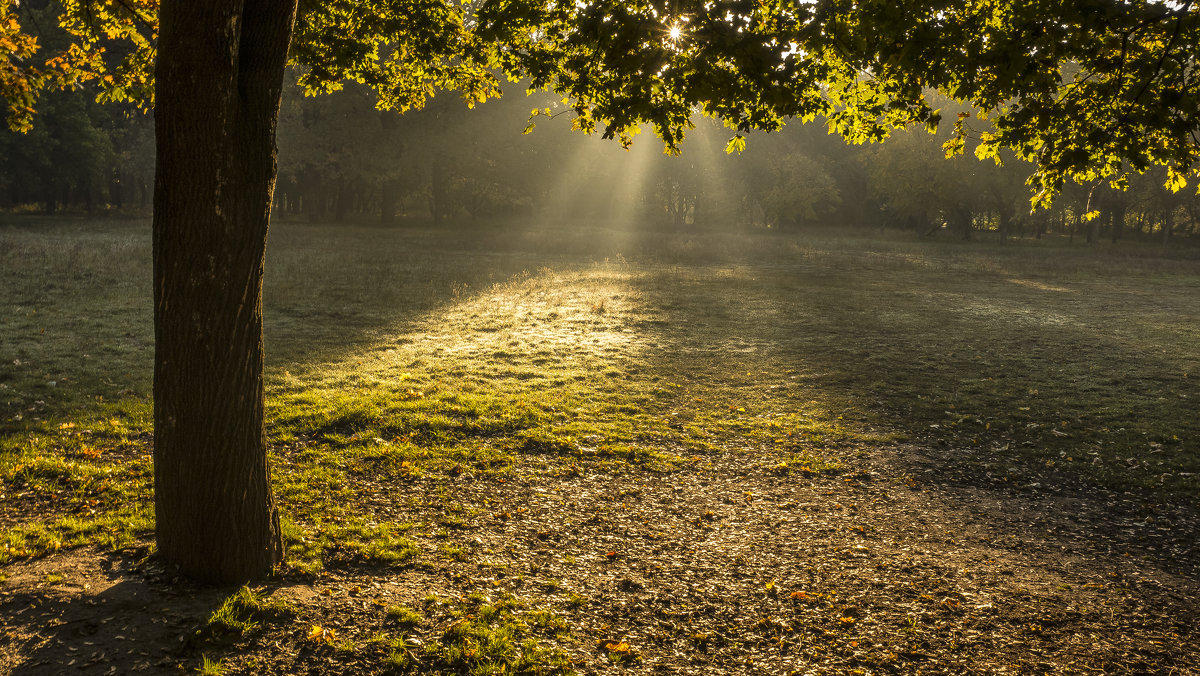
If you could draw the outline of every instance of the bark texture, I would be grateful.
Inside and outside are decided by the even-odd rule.
[[[209,582],[240,582],[268,571],[283,558],[278,517],[270,486],[263,426],[263,354],[261,293],[268,223],[276,173],[275,131],[285,60],[295,18],[296,0],[163,0],[160,11],[160,35],[156,79],[156,166],[153,227],[155,294],[155,494],[158,554],[190,577]]]

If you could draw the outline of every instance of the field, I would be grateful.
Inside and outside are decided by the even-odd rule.
[[[271,232],[266,288],[268,435],[289,555],[278,573],[240,590],[195,588],[163,569],[153,556],[149,396],[153,338],[148,224],[20,218],[0,226],[0,673],[323,673],[901,673],[1200,673],[1200,558],[1196,498],[1200,491],[1200,252],[1127,243],[1089,247],[1052,239],[995,244],[845,229],[732,233],[553,227],[382,228],[281,223]]]

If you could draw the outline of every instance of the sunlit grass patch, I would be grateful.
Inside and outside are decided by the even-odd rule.
[[[148,505],[140,506],[136,505],[86,517],[65,516],[27,523],[0,532],[0,564],[5,564],[14,559],[44,556],[66,548],[88,545],[117,549],[129,547],[148,534],[153,529],[153,511]]]
[[[226,668],[221,659],[212,659],[206,655],[202,655],[201,660],[195,671],[202,676],[223,676],[226,672]]]
[[[387,607],[386,612],[388,619],[394,622],[404,629],[411,629],[420,623],[423,619],[420,613],[402,605],[396,605]]]
[[[302,438],[344,447],[359,443],[414,442],[426,445],[447,443],[474,437],[498,437],[537,425],[542,412],[532,403],[513,401],[502,392],[465,391],[451,386],[431,384],[419,393],[409,389],[399,391],[387,386],[365,387],[350,381],[339,387],[328,384],[324,387],[307,390],[297,395],[283,395],[271,398],[272,433],[282,444]]]
[[[799,402],[752,404],[739,392],[759,390],[763,383],[758,373],[732,374],[725,367],[742,368],[740,363],[715,365],[695,356],[673,364],[673,372],[687,376],[688,388],[664,378],[662,367],[647,359],[646,322],[659,315],[647,293],[635,290],[642,274],[626,263],[616,269],[602,264],[573,271],[547,270],[487,289],[417,323],[417,330],[387,338],[375,346],[320,367],[297,365],[271,389],[270,414],[276,442],[293,450],[293,460],[317,459],[329,471],[403,477],[475,471],[506,471],[529,457],[629,462],[665,469],[695,453],[758,449],[787,441],[820,444],[854,438],[857,432],[840,422],[822,423],[815,408],[793,409]],[[687,397],[692,390],[712,398],[698,407]],[[604,317],[596,319],[595,295],[606,297]],[[325,492],[341,490],[339,485],[326,485]],[[724,388],[713,398],[711,386]]]
[[[298,572],[315,574],[331,563],[354,563],[395,566],[404,565],[420,555],[420,548],[403,534],[412,528],[411,524],[377,522],[360,513],[348,510],[321,515],[299,506],[291,512],[292,516],[281,519],[281,528],[287,555],[286,566]],[[316,520],[309,524],[301,524],[293,519],[302,514]]]
[[[570,673],[570,660],[566,652],[552,643],[556,639],[569,635],[569,627],[561,618],[549,611],[537,609],[528,610],[524,601],[505,593],[495,600],[475,592],[460,603],[446,604],[436,602],[429,605],[428,610],[447,616],[448,624],[439,637],[425,647],[425,657],[437,660],[445,669],[474,674],[521,673],[562,674]]]
[[[815,476],[823,473],[836,472],[842,468],[842,463],[803,449],[798,452],[789,454],[778,462],[770,467],[773,473],[781,475],[791,475],[798,474],[804,476]]]
[[[141,458],[126,462],[107,463],[102,460],[102,453],[90,454],[64,453],[59,449],[49,450],[31,449],[0,459],[0,480],[6,492],[10,491],[16,496],[38,499],[51,499],[63,508],[93,511],[102,503],[110,504],[132,500],[143,500],[148,496],[151,473],[149,459]],[[89,451],[92,446],[82,446]]]
[[[218,608],[214,610],[203,627],[198,630],[195,637],[203,641],[229,637],[241,637],[257,629],[264,623],[276,622],[293,617],[296,613],[295,607],[285,600],[271,598],[261,590],[252,590],[247,586],[243,586],[226,598]]]
[[[139,401],[100,404],[68,418],[50,417],[30,424],[24,432],[0,437],[0,491],[7,509],[0,511],[7,525],[0,533],[4,543],[0,563],[15,558],[42,556],[64,548],[88,544],[117,549],[127,547],[149,534],[153,527],[152,478],[146,403]]]

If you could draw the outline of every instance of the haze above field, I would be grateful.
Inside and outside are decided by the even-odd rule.
[[[510,85],[506,97],[470,110],[455,96],[439,96],[424,110],[403,115],[375,110],[369,93],[352,87],[329,97],[305,98],[297,88],[286,91],[279,131],[280,168],[275,211],[276,220],[302,218],[314,222],[519,221],[528,225],[598,224],[625,229],[639,224],[689,226],[723,230],[811,225],[888,226],[929,234],[944,226],[954,238],[990,232],[992,237],[1035,236],[1051,231],[1095,241],[1101,238],[1190,236],[1198,232],[1199,204],[1193,191],[1169,192],[1161,171],[1134,178],[1130,191],[1116,191],[1104,184],[1068,187],[1053,209],[1030,212],[1027,164],[1012,160],[1001,167],[966,155],[946,161],[940,145],[947,139],[918,130],[900,132],[886,145],[847,146],[819,123],[792,124],[779,133],[751,135],[744,154],[725,153],[732,132],[699,117],[678,158],[662,154],[662,144],[648,133],[637,137],[631,150],[571,130],[568,110],[548,95],[524,96],[521,85]],[[153,167],[152,119],[141,114],[96,105],[83,90],[48,95],[40,125],[28,135],[0,132],[0,207],[22,210],[145,213],[149,206]],[[523,134],[533,108],[541,111],[532,134]],[[988,129],[987,121],[968,121],[975,133]],[[958,109],[945,101],[945,115]]]

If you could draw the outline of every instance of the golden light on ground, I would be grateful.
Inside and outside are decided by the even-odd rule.
[[[637,331],[637,321],[645,312],[640,292],[635,288],[629,267],[615,262],[568,269],[545,269],[479,290],[463,289],[460,299],[425,316],[402,333],[389,336],[367,353],[353,356],[345,367],[386,381],[417,363],[440,362],[444,368],[468,369],[476,376],[520,376],[524,365],[533,369],[566,372],[581,368],[595,368],[597,364],[644,353],[649,346],[644,332]]]
[[[1050,284],[1036,280],[1017,278],[1010,278],[1006,280],[1010,283],[1029,288],[1046,291],[1062,293],[1076,293],[1075,289],[1071,289],[1058,285]]]

